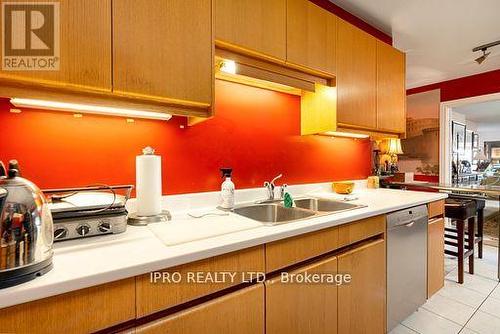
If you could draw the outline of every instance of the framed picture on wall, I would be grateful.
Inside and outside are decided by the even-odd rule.
[[[463,152],[464,152],[465,148],[465,146],[466,126],[463,124],[453,121],[452,124],[452,148],[454,153]]]
[[[465,146],[464,159],[470,162],[471,160],[472,162],[473,154],[473,131],[469,130],[466,129],[465,140]]]
[[[473,146],[473,131],[469,130],[466,130],[465,143],[465,147],[466,151],[468,151],[472,150]]]
[[[473,133],[473,138],[472,142],[473,140],[472,146],[473,144],[473,149],[478,149],[479,147],[479,134],[477,133]]]

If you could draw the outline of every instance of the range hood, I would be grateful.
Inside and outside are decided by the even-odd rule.
[[[215,78],[223,80],[230,81],[277,91],[300,96],[302,91],[315,92],[315,86],[318,84],[331,87],[335,86],[335,78],[332,76],[312,74],[294,68],[285,62],[272,62],[219,48],[216,48],[215,55]]]
[[[223,80],[299,96],[301,97],[301,135],[319,135],[354,138],[368,138],[368,135],[337,131],[336,114],[337,102],[336,81],[334,76],[278,61],[270,61],[250,55],[243,54],[220,48],[216,48],[215,59],[215,79]]]

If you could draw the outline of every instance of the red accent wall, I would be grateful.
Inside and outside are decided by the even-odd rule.
[[[414,176],[414,180],[419,181],[423,181],[427,182],[438,183],[439,181],[439,176],[437,175],[427,175],[415,174]]]
[[[339,17],[344,20],[354,25],[375,37],[384,42],[392,46],[392,36],[388,35],[367,23],[361,19],[338,6],[334,4],[328,0],[310,0],[310,1],[323,8],[331,12]]]
[[[10,105],[7,99],[0,99],[0,160],[18,159],[24,175],[42,188],[81,186],[96,183],[119,184],[135,184],[135,156],[147,145],[153,146],[163,158],[163,193],[170,194],[218,190],[221,182],[219,167],[228,166],[234,168],[234,178],[237,188],[259,187],[265,181],[280,173],[284,174],[283,182],[294,184],[364,178],[370,174],[370,141],[320,136],[300,136],[300,99],[295,96],[227,82],[216,81],[216,117],[193,127],[186,127],[186,118],[174,117],[171,121],[137,120],[133,123],[126,123],[124,118],[86,115],[82,118],[74,118],[71,113],[40,111],[25,109],[19,114],[9,113]]]
[[[482,95],[491,94],[500,92],[500,70],[496,70],[474,75],[460,78],[441,82],[429,85],[419,87],[407,90],[407,95],[410,95],[436,89],[441,89],[441,100],[442,102]]]

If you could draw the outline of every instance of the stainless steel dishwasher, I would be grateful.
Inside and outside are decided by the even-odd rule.
[[[387,333],[391,330],[425,303],[427,295],[427,246],[428,214],[426,204],[392,213],[387,216]]]

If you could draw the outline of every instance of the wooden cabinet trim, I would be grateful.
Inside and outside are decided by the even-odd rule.
[[[170,273],[179,272],[184,279],[180,283],[164,284],[154,284],[150,282],[150,274],[145,274],[137,277],[136,283],[137,317],[141,317],[167,309],[175,306],[222,290],[241,283],[242,275],[237,276],[234,282],[194,284],[186,281],[186,273],[203,271],[208,272],[229,271],[246,272],[263,272],[265,259],[264,254],[264,245],[246,249],[202,260],[163,270]]]

